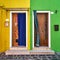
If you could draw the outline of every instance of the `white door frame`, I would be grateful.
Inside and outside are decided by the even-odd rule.
[[[28,18],[27,20],[28,15],[27,17],[28,13],[27,11],[10,11],[10,48],[13,47],[12,44],[12,13],[26,13],[26,47],[26,49],[28,45],[27,44],[28,44],[27,39],[28,41],[27,37],[27,33],[28,29],[27,25],[28,27],[27,23],[29,22],[27,22]]]
[[[35,11],[38,13],[48,13],[48,47],[51,48],[51,40],[50,37],[51,39],[50,33],[51,35],[50,30],[51,30],[50,25],[50,11]],[[33,47],[34,49],[34,12],[32,12],[32,27],[33,25],[32,29],[33,33],[32,32],[33,38],[33,42],[32,40]]]

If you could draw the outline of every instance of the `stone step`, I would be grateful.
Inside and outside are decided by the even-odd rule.
[[[10,50],[27,50],[27,48],[25,47],[14,47],[10,48]]]
[[[34,47],[33,50],[50,50],[50,48],[46,47]]]
[[[4,53],[7,55],[29,55],[29,51],[27,50],[9,50]]]
[[[10,50],[27,50],[27,48],[25,47],[14,47],[10,48]],[[50,48],[46,47],[36,47],[32,49],[35,50],[39,50],[37,49],[42,50],[50,50]]]
[[[54,54],[56,53],[52,50],[29,50],[31,51],[27,50],[9,50],[4,53],[7,55],[31,55],[35,54],[33,55],[45,54]]]
[[[52,50],[32,50],[31,49],[30,54],[38,54],[36,55],[43,54],[54,54],[56,53]]]

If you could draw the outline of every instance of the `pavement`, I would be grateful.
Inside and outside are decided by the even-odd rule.
[[[0,60],[60,60],[60,54],[54,53],[56,54],[52,55],[51,54],[49,55],[40,55],[42,54],[38,55],[5,55],[5,53],[0,53]]]

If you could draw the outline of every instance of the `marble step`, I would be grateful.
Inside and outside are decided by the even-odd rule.
[[[27,50],[27,48],[25,47],[14,47],[10,48],[10,50]],[[39,50],[37,49],[42,50],[50,50],[50,48],[46,47],[36,47],[32,49],[35,50]]]
[[[37,55],[42,54],[40,55],[45,54],[54,54],[56,53],[52,50],[29,50],[31,51],[27,50],[8,50],[4,53],[7,55]]]
[[[4,53],[7,55],[29,55],[29,51],[27,50],[8,50]]]
[[[44,54],[54,54],[56,53],[52,50],[32,50],[31,49],[30,54],[37,54],[35,55]]]
[[[33,50],[50,50],[50,48],[46,47],[34,47]]]
[[[10,48],[10,50],[27,50],[27,48],[25,47],[14,47]]]

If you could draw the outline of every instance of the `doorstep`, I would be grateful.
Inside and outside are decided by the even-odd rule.
[[[55,52],[49,48],[47,47],[34,47],[36,48],[32,48],[34,49],[30,51],[30,54],[38,54],[36,55],[43,54],[41,55],[46,54],[55,54]]]
[[[29,50],[26,49],[26,47],[13,47],[11,48],[4,53],[7,55],[28,55],[29,54]]]
[[[52,50],[46,47],[42,47],[36,48],[36,47],[32,50],[27,50],[26,48],[18,47],[12,47],[14,48],[10,48],[10,50],[8,50],[4,53],[7,55],[42,55],[46,54],[45,55],[50,54],[54,54],[56,53]]]

